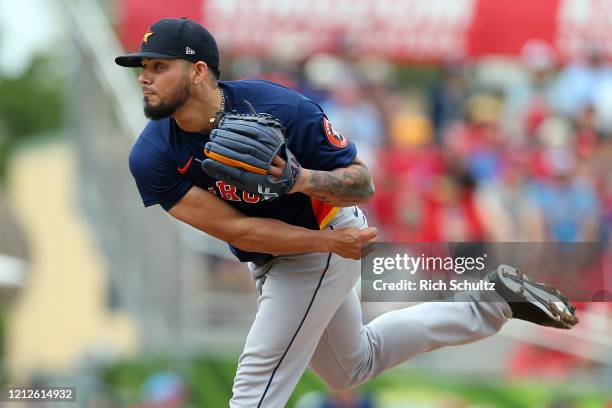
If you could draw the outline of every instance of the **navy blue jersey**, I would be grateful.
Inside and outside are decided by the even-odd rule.
[[[209,139],[209,132],[187,132],[179,128],[173,117],[156,121],[149,121],[131,150],[129,161],[130,168],[145,206],[159,204],[167,211],[181,199],[192,186],[196,185],[223,199],[245,215],[277,219],[293,225],[314,229],[323,228],[339,210],[301,193],[287,194],[270,201],[260,200],[258,196],[238,189],[222,181],[215,180],[202,171],[198,160],[205,160],[204,145]],[[284,127],[289,149],[297,158],[303,167],[316,170],[330,170],[348,166],[355,160],[356,147],[334,129],[319,106],[301,94],[271,82],[259,80],[242,81],[220,81],[219,86],[224,90],[226,110],[242,113],[251,113],[247,101],[260,113],[268,113],[280,120]],[[269,258],[269,254],[246,252],[230,246],[233,253],[242,261],[259,261]]]

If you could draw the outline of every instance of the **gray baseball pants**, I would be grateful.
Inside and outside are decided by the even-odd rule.
[[[475,302],[468,295],[465,302],[431,302],[385,313],[368,324],[363,326],[361,307],[355,286],[360,276],[360,261],[343,258],[335,254],[321,253],[311,253],[298,255],[280,256],[259,267],[248,264],[259,291],[258,310],[239,360],[230,408],[279,408],[284,407],[305,369],[309,365],[328,386],[334,389],[349,389],[369,380],[382,371],[408,360],[416,355],[446,346],[466,344],[495,334],[511,316],[509,305],[500,298],[498,302]],[[357,206],[341,209],[327,228],[337,228],[350,226],[367,227],[367,221]]]

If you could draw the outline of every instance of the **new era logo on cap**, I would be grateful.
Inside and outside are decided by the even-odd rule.
[[[188,55],[195,55],[195,51],[189,47],[187,46],[185,50],[185,53]]]

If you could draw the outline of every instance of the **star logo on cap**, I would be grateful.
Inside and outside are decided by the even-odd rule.
[[[153,32],[149,30],[144,35],[142,41],[143,44],[147,44],[148,38],[150,36],[154,34]]]

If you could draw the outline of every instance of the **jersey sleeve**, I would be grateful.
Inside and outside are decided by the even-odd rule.
[[[130,170],[134,178],[145,207],[159,204],[168,212],[188,191],[192,187],[192,183],[179,175],[175,164],[170,160],[155,146],[142,137],[140,137],[132,148],[129,158],[129,164]]]
[[[303,167],[314,170],[322,170],[326,171],[349,166],[354,160],[357,153],[355,145],[337,131],[329,121],[320,107],[315,103],[302,96],[295,119],[290,132],[289,147],[291,151],[298,159]]]

